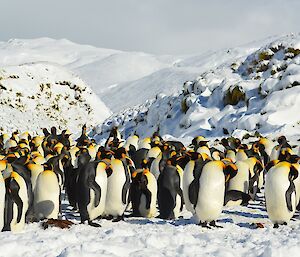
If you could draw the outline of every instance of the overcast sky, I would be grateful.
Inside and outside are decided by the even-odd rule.
[[[0,27],[0,41],[6,41],[11,38],[33,38],[45,36],[55,38],[65,38],[80,43],[90,44],[100,47],[134,51],[142,51],[152,53],[184,54],[199,53],[208,50],[234,46],[246,43],[272,35],[283,34],[300,31],[300,0],[161,0],[37,0],[1,0]]]

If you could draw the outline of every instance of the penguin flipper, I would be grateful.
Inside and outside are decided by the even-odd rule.
[[[23,202],[18,193],[20,188],[16,181],[12,180],[10,184],[11,193],[13,201],[17,204],[18,212],[17,218],[17,222],[18,224],[21,220],[23,209]]]
[[[130,182],[131,184],[130,177],[130,172],[127,167],[126,163],[123,163],[127,160],[122,160],[123,165],[125,173],[126,179],[122,189],[122,200],[123,204],[127,204],[127,201],[130,200],[126,197],[128,192],[130,188]]]
[[[293,192],[295,192],[295,186],[293,182],[291,180],[290,185],[285,194],[286,202],[288,210],[292,212],[293,211],[292,202],[292,198],[291,200]]]
[[[127,193],[130,188],[130,180],[128,183],[127,179],[123,186],[122,191],[122,200],[123,204],[126,204],[127,202]]]
[[[199,186],[200,186],[199,181],[198,179],[194,179],[190,185],[188,189],[189,199],[191,203],[195,206],[196,205],[198,200]]]
[[[101,197],[101,189],[99,185],[98,185],[96,181],[91,179],[89,182],[89,186],[93,191],[94,189],[95,197],[95,207],[97,207],[99,205]]]
[[[183,193],[182,189],[179,187],[177,189],[177,193],[181,198],[181,202],[180,211],[184,210],[183,209],[184,202]]]
[[[257,189],[258,189],[257,186],[259,177],[259,173],[256,173],[254,176],[249,179],[249,190],[250,194],[254,197],[252,197],[254,201],[255,195],[256,197]],[[255,186],[254,187],[255,182],[257,182]]]
[[[143,193],[145,194],[146,200],[146,209],[150,209],[151,202],[151,198],[152,194],[150,190],[148,188],[146,189],[145,189]]]

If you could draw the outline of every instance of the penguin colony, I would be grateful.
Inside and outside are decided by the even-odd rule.
[[[10,135],[0,134],[0,230],[18,232],[24,229],[25,223],[51,219],[61,219],[61,203],[64,192],[71,207],[80,213],[81,222],[96,227],[100,225],[94,220],[104,218],[116,222],[124,219],[126,210],[133,217],[158,217],[164,219],[176,219],[180,217],[183,206],[194,215],[199,225],[206,228],[219,227],[216,222],[224,206],[247,205],[264,188],[267,213],[275,228],[281,225],[286,225],[299,207],[300,195],[299,156],[293,152],[293,148],[283,135],[274,142],[264,137],[256,138],[254,142],[245,144],[237,138],[231,137],[210,142],[201,136],[195,137],[187,148],[179,141],[164,141],[156,131],[151,137],[141,139],[135,134],[123,140],[117,128],[113,128],[104,146],[97,145],[95,141],[87,136],[86,126],[83,126],[81,135],[75,142],[71,138],[71,133],[66,129],[59,134],[54,126],[49,132],[45,127],[42,135],[32,136],[27,132],[21,133],[15,132]]]

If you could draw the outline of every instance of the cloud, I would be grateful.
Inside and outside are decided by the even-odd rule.
[[[1,8],[2,12],[0,18],[1,40],[7,40],[11,38],[32,38],[44,36],[56,38],[66,38],[79,43],[91,44],[100,47],[111,48],[134,51],[143,51],[152,53],[187,54],[201,52],[213,49],[233,46],[277,34],[283,34],[291,32],[298,32],[300,23],[297,14],[300,7],[300,1],[294,0],[253,0],[249,1],[243,0],[212,0],[208,1],[202,0],[114,0],[107,1],[99,0],[55,0],[49,1],[29,0],[25,1],[12,0],[3,2]]]

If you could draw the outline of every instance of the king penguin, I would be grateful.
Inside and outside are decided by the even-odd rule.
[[[265,195],[267,212],[270,219],[274,224],[274,228],[276,228],[281,224],[287,224],[294,214],[296,209],[296,189],[294,184],[294,180],[298,177],[298,171],[294,165],[284,161],[278,163],[267,171],[265,185]]]
[[[21,232],[24,228],[25,224],[25,219],[26,213],[28,209],[28,202],[27,186],[25,181],[23,177],[16,172],[14,170],[10,175],[5,181],[6,188],[5,201],[4,222],[4,226],[3,231]]]
[[[211,226],[220,227],[216,225],[215,221],[221,214],[224,202],[225,190],[225,184],[227,180],[235,176],[237,171],[237,167],[231,163],[219,161],[210,161],[204,165],[199,180],[199,184],[198,197],[197,202],[195,208],[196,217],[199,222],[199,225],[210,228],[207,223]]]
[[[94,161],[88,163],[81,168],[79,174],[77,184],[77,189],[81,191],[78,195],[78,205],[82,224],[87,220],[89,225],[99,227],[100,225],[91,221],[102,215],[105,209],[105,205],[107,188],[107,184],[106,163],[102,162]]]
[[[53,219],[58,219],[59,210],[60,188],[59,181],[57,175],[53,170],[52,165],[48,164],[44,164],[44,171],[39,174],[36,183],[34,194],[34,212],[36,220],[41,220],[46,218],[48,219],[52,218]]]

